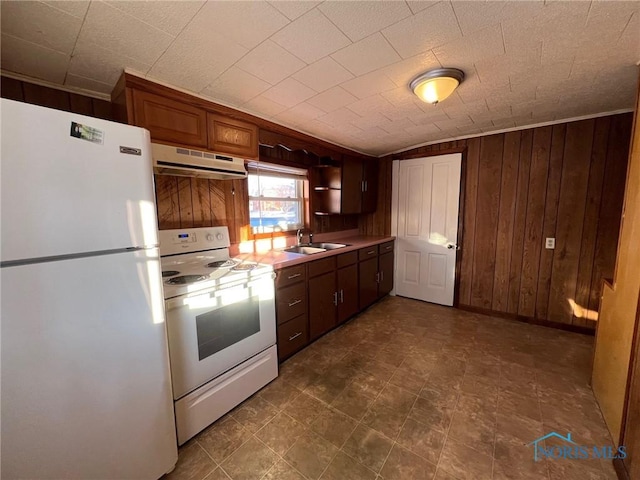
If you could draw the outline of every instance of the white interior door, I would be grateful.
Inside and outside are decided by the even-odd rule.
[[[392,221],[397,239],[396,248],[397,252],[395,294],[449,306],[453,305],[456,257],[461,163],[461,154],[444,155],[408,160],[394,161],[394,186],[392,211],[395,215]]]

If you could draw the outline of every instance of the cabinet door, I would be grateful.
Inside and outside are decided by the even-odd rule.
[[[376,211],[377,205],[378,166],[377,160],[363,161],[363,174],[364,190],[362,193],[362,204],[361,213],[371,213]]]
[[[379,298],[388,294],[392,290],[393,286],[394,255],[393,252],[383,254],[378,257],[379,265],[379,279],[380,281],[378,291],[378,296]]]
[[[363,177],[363,171],[362,160],[345,156],[343,162],[342,170],[341,203],[341,214],[356,214],[361,212],[362,204],[362,196],[364,188]]]
[[[168,99],[161,96],[141,91],[133,90],[133,103],[135,124],[150,131],[151,139],[192,146],[200,148],[207,146],[206,112],[202,109]]]
[[[208,145],[209,149],[219,152],[249,158],[258,158],[258,129],[256,125],[237,120],[217,114],[209,113],[207,115],[208,139]]]
[[[333,271],[310,279],[308,283],[309,301],[309,333],[312,340],[317,338],[328,331],[335,326],[336,322],[337,298],[335,272]]]
[[[376,301],[378,297],[378,284],[377,280],[378,270],[378,256],[359,262],[359,308],[361,311]]]
[[[338,323],[342,323],[358,312],[359,303],[358,300],[358,268],[357,263],[353,265],[337,270],[338,306]]]

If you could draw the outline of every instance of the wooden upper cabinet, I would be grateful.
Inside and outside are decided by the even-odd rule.
[[[361,213],[372,213],[376,211],[377,205],[378,166],[377,160],[362,161],[363,174],[362,178],[363,182],[363,188],[361,209]]]
[[[135,124],[150,130],[151,140],[159,140],[179,144],[207,148],[207,115],[205,110],[161,96],[138,90],[132,90]]]
[[[208,135],[208,148],[217,152],[248,158],[258,158],[258,127],[252,124],[220,115],[211,113],[207,113]]]
[[[363,169],[361,159],[351,158],[345,156],[342,167],[342,180],[341,213],[346,214],[354,214],[361,213],[362,205],[363,181]]]

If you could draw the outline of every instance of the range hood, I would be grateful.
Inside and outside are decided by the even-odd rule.
[[[246,178],[247,174],[243,159],[220,154],[160,144],[152,143],[152,151],[154,171],[159,174],[205,178],[218,179],[233,179]]]

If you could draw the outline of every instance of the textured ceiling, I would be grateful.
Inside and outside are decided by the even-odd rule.
[[[640,2],[596,1],[545,1],[467,1],[272,1],[230,2],[206,1],[1,1],[2,70],[62,84],[109,94],[124,68],[254,114],[357,150],[377,155],[428,142],[633,107],[640,48]],[[407,86],[416,74],[440,66],[461,68],[467,76],[455,94],[437,106],[420,103]]]

